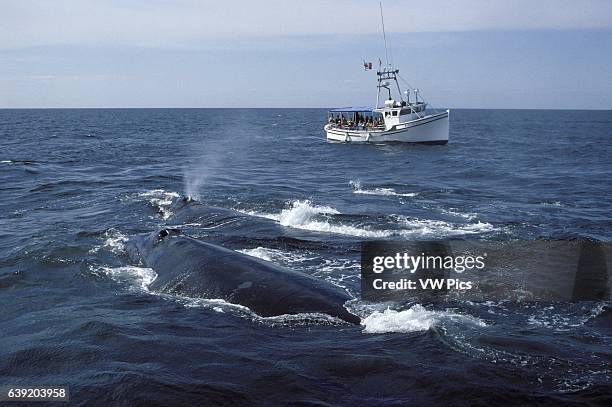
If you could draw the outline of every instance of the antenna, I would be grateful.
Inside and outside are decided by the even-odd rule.
[[[383,11],[382,5],[382,1],[379,2],[380,8],[381,19],[382,25],[383,35],[385,46],[385,51],[386,65],[388,68],[389,64],[388,51],[386,34],[385,29]]]

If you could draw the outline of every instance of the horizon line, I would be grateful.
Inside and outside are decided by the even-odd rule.
[[[59,110],[63,109],[68,110],[119,110],[168,109],[184,109],[188,110],[205,109],[217,109],[221,110],[234,109],[282,109],[286,110],[295,109],[320,109],[325,110],[338,108],[336,107],[306,106],[286,107],[259,107],[235,106],[229,107],[225,106],[205,107],[166,106],[162,107],[157,106],[151,107],[145,107],[133,106],[125,107],[120,107],[0,107],[0,110]],[[551,110],[566,111],[576,110],[577,111],[611,111],[612,107],[590,108],[584,108],[580,107],[572,108],[556,108],[552,107],[538,108],[514,108],[486,107],[442,107],[433,110],[497,110],[536,110],[547,111]]]

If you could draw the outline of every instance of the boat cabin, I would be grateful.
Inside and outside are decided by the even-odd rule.
[[[382,116],[387,130],[391,129],[401,123],[404,123],[408,121],[419,119],[424,114],[427,105],[423,102],[414,102],[412,103],[404,101],[398,102],[392,99],[390,99],[385,101],[384,107],[375,109],[373,111],[380,113]]]
[[[388,130],[393,128],[399,124],[408,121],[418,119],[426,109],[426,104],[422,102],[409,103],[405,101],[397,102],[391,99],[385,101],[385,106],[381,108],[361,107],[348,107],[332,109],[328,111],[328,123],[330,127],[354,130]]]

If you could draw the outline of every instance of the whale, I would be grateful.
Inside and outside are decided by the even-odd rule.
[[[201,202],[189,197],[182,197],[171,206],[172,214],[167,221],[169,225],[193,222],[199,222],[206,226],[212,226],[228,224],[240,219],[248,217],[249,216],[235,210],[216,206],[206,205]]]
[[[152,269],[157,273],[157,277],[148,287],[152,291],[195,298],[222,299],[230,303],[247,307],[260,316],[269,317],[290,314],[315,313],[327,314],[353,324],[360,324],[360,318],[347,310],[343,305],[352,298],[346,291],[332,284],[304,273],[278,266],[273,263],[240,253],[218,245],[186,236],[178,229],[164,228],[158,231],[134,236],[125,243],[126,252],[131,259]]]
[[[180,228],[188,225],[197,224],[199,228],[213,232],[216,230],[222,231],[224,235],[231,235],[236,234],[250,236],[277,236],[282,233],[281,228],[275,221],[270,219],[248,215],[235,210],[216,206],[206,205],[200,202],[190,199],[183,198],[172,207],[173,214],[166,220],[166,226],[173,228]]]

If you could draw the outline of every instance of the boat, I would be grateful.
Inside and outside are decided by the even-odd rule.
[[[387,43],[381,4],[381,16],[385,46],[386,61],[384,65],[380,59],[377,71],[377,98],[375,107],[362,106],[337,108],[328,111],[328,123],[323,127],[328,142],[376,143],[399,142],[409,143],[446,144],[449,139],[449,125],[450,109],[440,112],[434,109],[429,109],[428,104],[420,95],[419,89],[413,88],[404,81],[407,86],[402,93],[398,78],[403,80],[399,75],[399,69],[395,69],[388,61]],[[364,62],[364,68],[369,71],[372,67],[372,63]],[[385,100],[381,103],[381,92]],[[410,100],[413,92],[415,100]]]

